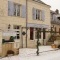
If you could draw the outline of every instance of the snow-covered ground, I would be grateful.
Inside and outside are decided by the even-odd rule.
[[[52,46],[40,46],[39,48],[39,52],[44,52],[39,54],[41,55],[37,56],[36,53],[36,49],[26,48],[20,49],[20,54],[16,56],[8,57],[0,59],[1,60],[60,60],[60,50],[56,50],[52,48],[50,47]],[[49,52],[46,52],[47,51]]]

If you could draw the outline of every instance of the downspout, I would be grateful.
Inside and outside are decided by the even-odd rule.
[[[27,47],[27,25],[28,21],[27,23],[28,19],[28,9],[27,0],[26,1],[26,49]]]

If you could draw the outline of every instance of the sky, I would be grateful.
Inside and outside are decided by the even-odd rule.
[[[54,10],[59,9],[59,13],[60,11],[60,0],[40,0],[51,6],[51,10],[56,11]]]

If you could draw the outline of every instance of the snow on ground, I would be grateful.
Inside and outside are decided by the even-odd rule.
[[[0,59],[1,60],[60,60],[60,50],[55,50],[52,48],[50,47],[52,46],[40,46],[39,48],[39,52],[44,52],[43,53],[39,53],[41,54],[38,56],[36,54],[37,49],[26,48],[20,49],[20,54],[16,56],[8,57]],[[43,51],[47,51],[49,52],[45,52]],[[52,51],[49,50],[54,50]]]

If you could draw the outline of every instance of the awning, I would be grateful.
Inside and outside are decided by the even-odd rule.
[[[41,24],[40,24],[28,23],[27,26],[28,27],[40,28],[48,28],[49,30],[50,26],[49,25]]]

